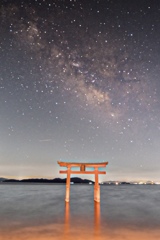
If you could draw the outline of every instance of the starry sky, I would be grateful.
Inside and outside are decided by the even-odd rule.
[[[54,0],[32,0],[22,1],[2,0],[0,4],[0,177],[12,177],[17,178],[40,177],[52,178],[57,177],[65,177],[65,175],[60,175],[57,160],[94,162],[99,161],[108,161],[107,174],[100,179],[105,180],[149,180],[160,181],[160,85],[160,0],[154,0]],[[87,178],[93,179],[93,176],[87,175]]]

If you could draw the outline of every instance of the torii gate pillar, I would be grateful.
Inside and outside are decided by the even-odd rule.
[[[100,202],[100,186],[98,180],[98,168],[95,168],[95,178],[94,193],[94,201],[99,202]]]
[[[67,170],[67,174],[66,187],[66,192],[65,201],[68,202],[69,202],[70,196],[70,168],[69,166]]]
[[[106,174],[106,171],[99,171],[98,169],[99,167],[104,168],[108,163],[109,162],[93,163],[82,163],[64,162],[59,162],[58,160],[58,164],[62,167],[67,167],[67,170],[63,170],[59,172],[63,174],[67,174],[66,187],[66,192],[65,201],[68,202],[69,202],[70,198],[70,175],[73,174],[95,174],[94,194],[94,201],[96,202],[100,202],[100,186],[98,180],[98,174]],[[74,171],[70,169],[73,167],[80,167],[80,171]],[[89,168],[94,168],[94,171],[86,171],[86,167]]]

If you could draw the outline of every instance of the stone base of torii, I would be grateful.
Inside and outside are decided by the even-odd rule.
[[[68,202],[69,202],[70,198],[70,178],[71,174],[94,174],[95,176],[94,193],[94,201],[96,202],[100,202],[100,186],[98,180],[98,174],[106,174],[106,171],[99,171],[99,168],[105,168],[108,163],[109,162],[91,163],[84,163],[68,162],[64,162],[58,161],[58,164],[62,167],[67,167],[67,170],[61,170],[60,173],[63,174],[67,174],[66,187],[66,192],[65,201]],[[80,169],[79,171],[75,171],[71,169],[74,167],[79,167]],[[86,168],[94,168],[94,170],[88,171],[86,171]]]

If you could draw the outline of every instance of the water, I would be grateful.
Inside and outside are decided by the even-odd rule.
[[[36,240],[73,239],[91,239],[108,240],[113,239],[117,240],[126,239],[143,239],[147,240],[160,239],[160,186],[147,186],[141,185],[125,186],[101,186],[101,204],[94,204],[93,197],[93,185],[71,185],[71,191],[70,204],[66,205],[64,201],[65,195],[65,185],[19,184],[0,184],[0,240]]]

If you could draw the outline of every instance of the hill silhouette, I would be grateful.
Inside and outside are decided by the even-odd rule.
[[[49,179],[39,178],[41,179],[37,178],[33,178],[29,179],[24,179],[20,180],[14,179],[6,179],[2,180],[2,182],[7,183],[66,183],[66,178],[63,179],[59,178]],[[75,183],[82,184],[89,184],[90,182],[95,183],[92,181],[87,179],[83,179],[76,177],[72,177],[70,180],[71,182],[77,184]]]

